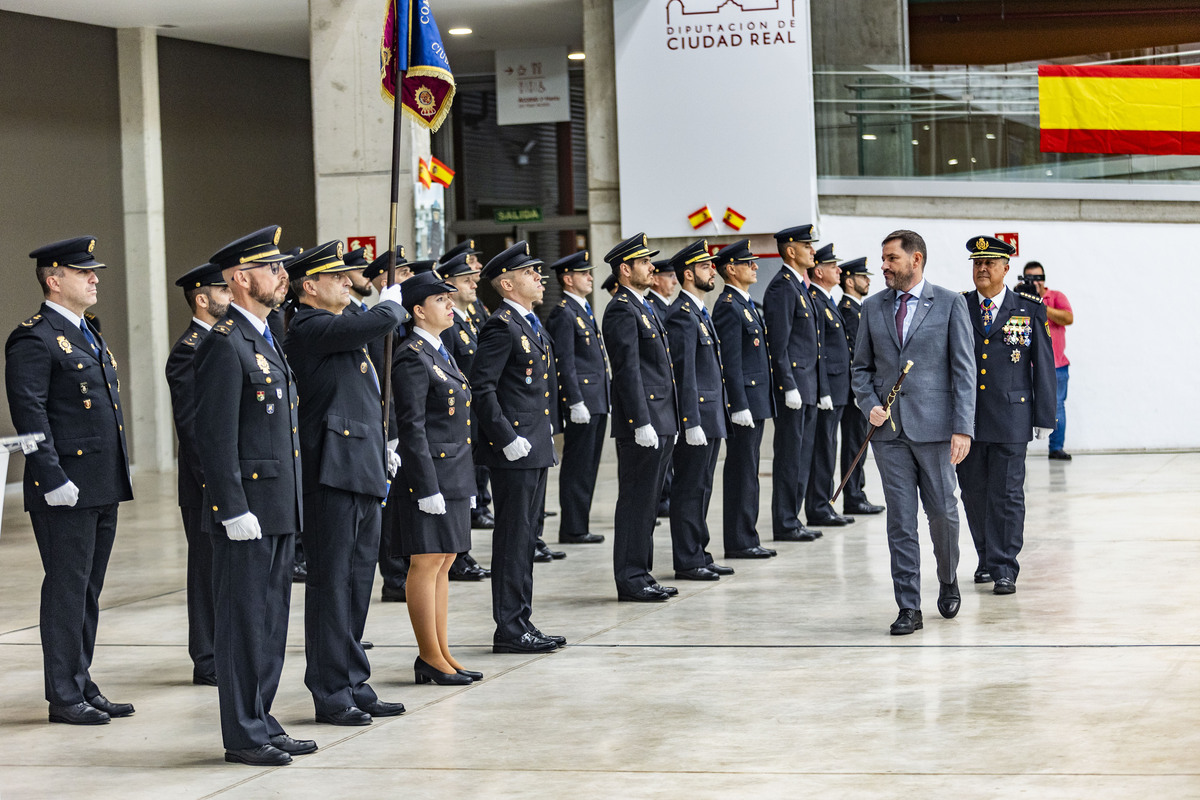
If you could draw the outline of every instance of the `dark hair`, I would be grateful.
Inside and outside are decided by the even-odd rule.
[[[1044,267],[1040,262],[1031,260],[1024,265],[1022,269],[1022,274],[1023,274],[1032,268],[1041,270],[1044,277],[1046,271]]]
[[[844,288],[848,280],[854,277],[854,274],[848,272],[844,270],[840,273],[839,284],[840,287]]]
[[[892,240],[899,240],[902,248],[910,256],[915,252],[921,253],[923,265],[928,262],[928,255],[925,240],[920,235],[913,231],[904,229],[900,229],[892,232],[885,237],[881,244],[885,245]]]
[[[303,285],[306,280],[314,280],[318,277],[315,275],[305,275],[289,280],[289,286],[291,293],[297,298],[301,298],[305,296]]]
[[[197,305],[195,299],[198,295],[202,294],[208,298],[211,303],[212,299],[212,291],[215,287],[211,285],[198,286],[194,286],[184,289],[184,297],[194,315],[197,309]]]
[[[62,266],[38,266],[35,270],[36,277],[43,290],[43,296],[48,296],[50,291],[47,282],[48,276],[62,277],[64,273]]]

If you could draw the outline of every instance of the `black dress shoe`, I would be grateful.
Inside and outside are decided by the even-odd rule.
[[[382,602],[406,602],[406,594],[404,586],[397,588],[393,588],[384,586],[382,590],[381,599]]]
[[[448,575],[448,579],[452,581],[466,581],[477,582],[482,580],[485,576],[483,570],[477,567],[461,566],[454,564],[450,569]]]
[[[1055,450],[1048,453],[1048,458],[1051,460],[1057,460],[1068,461],[1072,460],[1072,456],[1064,451],[1062,450]]]
[[[463,669],[457,669],[456,672],[461,675],[468,677],[473,681],[480,681],[484,678],[484,674],[480,672]]]
[[[704,567],[692,568],[694,569],[678,570],[675,571],[675,578],[681,580],[704,581],[716,581],[720,579],[720,575]]]
[[[127,717],[133,715],[135,711],[134,706],[129,703],[115,703],[108,701],[103,695],[99,694],[86,701],[93,707],[107,714],[112,718]]]
[[[537,541],[537,548],[543,552],[549,554],[553,560],[558,560],[564,559],[567,557],[567,553],[550,549],[544,541],[540,537]]]
[[[472,511],[471,518],[471,528],[476,529],[493,529],[495,524],[494,517],[490,511],[485,509],[477,512]]]
[[[558,544],[593,544],[605,542],[605,536],[598,534],[586,533],[581,535],[560,534],[558,540]]]
[[[675,587],[664,586],[657,583],[652,584],[652,588],[664,593],[669,597],[676,597],[679,593],[678,589]]]
[[[305,583],[307,579],[307,569],[305,564],[301,563],[296,563],[293,567],[292,579],[293,583]]]
[[[731,567],[718,564],[714,562],[709,562],[705,568],[712,572],[714,572],[720,576],[726,576],[735,574],[735,570]]]
[[[53,723],[61,723],[77,725],[92,725],[107,724],[110,720],[110,715],[86,702],[82,702],[72,705],[65,706],[49,705],[49,721]]]
[[[270,737],[270,745],[275,748],[284,752],[290,755],[302,755],[316,752],[318,748],[316,742],[312,740],[298,740],[291,737],[285,733],[281,733]]]
[[[217,686],[217,679],[215,673],[193,673],[192,683],[195,685],[208,686]]]
[[[856,520],[852,517],[835,514],[829,516],[813,517],[808,520],[809,525],[819,525],[831,527],[839,527],[851,524]]]
[[[565,637],[557,635],[549,635],[544,633],[535,627],[532,627],[530,632],[540,638],[552,641],[559,647],[565,646],[567,642]]]
[[[864,502],[856,505],[848,505],[843,508],[846,515],[858,514],[865,515],[872,515],[881,513],[885,511],[885,506],[872,504],[868,502]]]
[[[974,582],[977,584],[992,582],[992,577],[990,571],[985,568],[981,567],[974,572]]]
[[[795,531],[787,531],[775,536],[773,541],[792,542],[808,542],[815,541],[818,537],[815,532],[807,529],[802,529]]]
[[[890,630],[890,635],[904,635],[911,634],[915,631],[923,628],[922,612],[920,610],[908,609],[901,609],[897,618],[891,625]]]
[[[328,713],[319,713],[315,715],[316,722],[330,724],[338,726],[365,726],[371,724],[372,720],[371,715],[356,707],[352,706]]]
[[[955,618],[960,608],[960,594],[957,579],[950,583],[940,583],[939,596],[937,603],[937,607],[941,616],[947,619]]]
[[[371,703],[361,706],[361,709],[372,717],[382,717],[397,716],[405,713],[405,706],[401,703],[388,702],[377,700]]]
[[[646,586],[634,592],[618,592],[618,601],[629,602],[662,602],[668,600],[672,595],[665,591],[651,586]],[[715,575],[710,580],[718,579],[720,577]]]
[[[822,531],[809,528],[802,528],[802,531],[812,535],[814,539],[818,539],[823,537],[823,533]]]
[[[760,546],[734,551],[726,551],[724,555],[725,559],[767,559],[777,554],[777,552]]]
[[[550,640],[539,637],[529,631],[516,639],[510,640],[493,639],[493,653],[510,653],[525,654],[551,652],[557,649],[557,644]]]
[[[1005,578],[1001,578],[996,580],[993,590],[993,594],[1002,595],[1012,594],[1016,592],[1015,580]]]
[[[533,558],[534,563],[548,563],[553,561],[553,557],[548,548],[544,550],[539,548],[535,547]]]
[[[241,763],[256,766],[280,766],[290,764],[292,759],[288,753],[270,744],[266,744],[258,747],[235,750],[226,750],[224,761],[232,763]]]

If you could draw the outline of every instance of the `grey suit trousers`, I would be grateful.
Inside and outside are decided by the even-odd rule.
[[[872,450],[881,476],[887,510],[887,532],[895,597],[899,608],[921,609],[920,544],[918,529],[918,497],[928,519],[939,581],[948,584],[955,580],[959,557],[959,520],[955,490],[957,482],[955,468],[950,464],[950,442],[913,442],[901,433],[899,438],[888,441],[872,441]]]

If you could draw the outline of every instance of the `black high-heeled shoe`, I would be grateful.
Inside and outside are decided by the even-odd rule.
[[[484,675],[480,672],[462,669],[456,669],[457,674],[468,677],[473,681],[479,681],[483,679]]]
[[[414,663],[415,682],[419,685],[433,682],[439,685],[468,685],[473,682],[470,677],[456,673],[443,673],[431,666],[418,656]]]

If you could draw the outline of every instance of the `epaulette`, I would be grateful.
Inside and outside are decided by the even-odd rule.
[[[198,344],[199,340],[199,336],[198,332],[194,331],[181,341],[182,343],[188,346],[194,347]]]
[[[973,292],[977,290],[973,289],[970,289],[968,290],[964,290],[959,293],[964,296],[968,295]]]
[[[733,302],[733,298],[731,294],[725,294],[723,298],[723,301],[727,303],[731,303]]]
[[[24,327],[31,328],[43,320],[43,315],[39,314],[35,315],[27,320],[20,324]]]
[[[623,295],[619,295],[616,299],[621,302],[626,303],[628,303],[628,299],[624,296]]]
[[[567,303],[568,301],[564,298],[560,300],[559,307],[563,308],[567,308]]]
[[[1038,304],[1043,304],[1043,300],[1039,296],[1035,295],[1028,294],[1023,292],[1015,292],[1020,296]]]
[[[422,342],[418,341],[410,343],[409,347],[415,352],[419,353],[422,349]]]
[[[97,317],[95,313],[89,312],[85,312],[84,317],[90,321],[94,321]]]
[[[213,326],[212,330],[222,335],[228,336],[232,331],[234,327],[234,322],[230,317],[219,322]]]
[[[684,310],[690,311],[690,303],[686,302],[682,306]]]
[[[498,312],[501,317],[507,321],[511,320],[512,314],[512,309],[509,307],[507,307]]]

